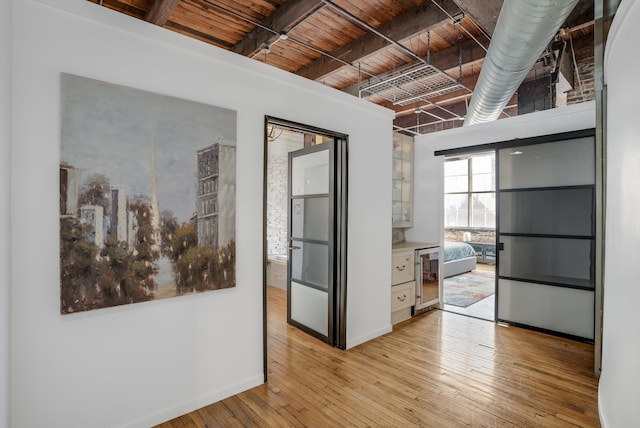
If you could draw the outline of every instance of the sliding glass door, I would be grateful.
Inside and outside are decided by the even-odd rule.
[[[499,321],[505,321],[586,340],[594,340],[595,216],[595,149],[593,136],[545,143],[498,149],[498,246],[499,250],[498,269],[498,300],[497,317]]]

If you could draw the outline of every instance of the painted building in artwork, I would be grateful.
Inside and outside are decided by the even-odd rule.
[[[62,216],[78,216],[78,207],[80,183],[80,172],[77,168],[64,164],[60,164],[60,197],[59,214]]]
[[[136,234],[138,230],[138,226],[137,219],[135,215],[132,211],[127,211],[127,216],[128,220],[127,227],[127,242],[129,251],[131,252],[134,250],[136,242]]]
[[[93,229],[86,238],[90,242],[92,242],[99,247],[102,248],[104,244],[104,207],[97,205],[85,205],[80,208],[80,219],[82,223],[90,225]]]
[[[104,245],[105,239],[110,236],[119,241],[126,242],[130,252],[135,247],[135,239],[138,228],[136,215],[128,209],[128,196],[126,188],[121,186],[112,186],[108,195],[109,206],[106,210],[101,206],[89,204],[80,207],[81,179],[81,170],[62,162],[59,168],[60,176],[60,197],[59,213],[61,217],[78,217],[82,223],[91,225],[94,230],[87,239],[100,247]]]
[[[128,223],[129,218],[128,211],[127,193],[125,188],[117,186],[111,186],[111,219],[109,231],[110,235],[118,241],[122,241],[129,242],[128,237],[129,228]]]
[[[235,238],[235,168],[236,158],[235,147],[217,143],[197,151],[198,178],[197,183],[197,214],[196,225],[199,245],[209,245],[215,249],[226,245]]]

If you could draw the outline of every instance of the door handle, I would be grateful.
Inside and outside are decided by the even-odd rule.
[[[288,246],[287,249],[290,250],[296,250],[302,248],[298,246]]]
[[[504,251],[504,243],[498,243],[498,250],[502,251],[503,249]]]

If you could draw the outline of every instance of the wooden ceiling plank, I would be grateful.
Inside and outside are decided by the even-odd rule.
[[[190,36],[217,46],[226,49],[230,48],[231,44],[224,40],[215,37],[203,32],[197,30],[192,27],[188,27],[178,23],[170,21],[165,26],[165,28],[170,29],[185,35]]]
[[[594,20],[595,8],[594,0],[580,0],[570,14],[565,22],[565,26],[570,27],[574,27],[586,22]]]
[[[102,2],[102,6],[106,8],[111,9],[116,11],[142,20],[146,12],[147,8],[143,8],[143,5],[135,4],[130,3],[132,2],[121,2],[117,0],[109,0]],[[95,1],[96,4],[100,4],[99,1]]]
[[[164,26],[167,22],[172,13],[175,9],[180,1],[181,0],[156,0],[151,7],[143,19],[146,21],[159,26]]]
[[[239,19],[225,14],[220,11],[213,9],[202,10],[198,4],[188,1],[183,0],[175,10],[165,27],[173,23],[194,29],[207,35],[212,38],[225,41],[225,49],[229,49],[249,31],[252,27],[244,21]]]
[[[269,28],[279,33],[284,34],[318,10],[324,6],[324,2],[317,0],[288,0],[273,13],[265,18],[260,24],[265,27]],[[241,40],[231,49],[234,52],[246,56],[251,56],[260,50],[263,44],[271,45],[279,36],[271,32],[259,27],[255,27]]]
[[[504,0],[456,0],[466,15],[470,16],[488,35],[493,35],[499,14]]]
[[[290,39],[309,44],[325,52],[329,52],[344,44],[350,42],[366,33],[365,31],[354,25],[350,22],[325,16],[322,12],[319,12],[289,33]],[[330,33],[330,37],[326,36]],[[306,65],[302,63],[300,66]]]
[[[382,33],[397,41],[401,41],[416,35],[436,28],[451,19],[430,1],[408,11],[397,18],[382,25],[377,29]],[[365,35],[332,51],[331,55],[350,63],[354,63],[363,58],[372,55],[385,48],[388,44],[383,38],[371,33],[366,33]],[[314,80],[320,79],[344,66],[343,63],[323,57],[301,68],[296,74]],[[441,3],[443,8],[452,14],[460,10],[452,0],[446,0]]]

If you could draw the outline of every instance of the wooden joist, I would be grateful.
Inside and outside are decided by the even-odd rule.
[[[159,26],[164,26],[167,22],[172,13],[175,9],[180,1],[181,0],[156,0],[151,7],[145,16],[145,21],[152,23]]]

